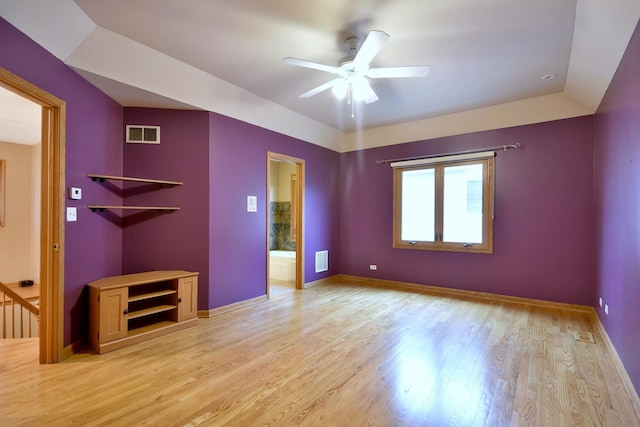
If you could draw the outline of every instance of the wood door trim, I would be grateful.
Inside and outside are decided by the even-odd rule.
[[[40,363],[55,363],[61,361],[63,356],[64,316],[64,219],[63,212],[65,204],[64,192],[65,178],[65,141],[66,103],[60,99],[5,69],[0,66],[0,86],[20,95],[42,106],[42,143],[41,214],[41,229],[40,244],[41,248],[40,271],[40,308],[41,312],[40,321],[39,355]]]

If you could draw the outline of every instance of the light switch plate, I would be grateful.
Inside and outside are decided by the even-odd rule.
[[[247,196],[247,212],[257,212],[257,196]]]
[[[67,207],[66,210],[67,222],[73,222],[77,221],[77,208],[75,207]]]

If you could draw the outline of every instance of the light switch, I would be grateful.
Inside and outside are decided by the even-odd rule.
[[[247,212],[257,212],[257,196],[247,196]]]
[[[77,208],[75,207],[67,207],[66,210],[67,222],[73,222],[77,221]]]

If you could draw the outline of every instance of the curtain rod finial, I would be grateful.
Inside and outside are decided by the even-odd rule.
[[[513,144],[507,144],[503,145],[503,152],[506,152],[508,148],[509,149],[516,149],[525,148],[520,143],[517,143]]]

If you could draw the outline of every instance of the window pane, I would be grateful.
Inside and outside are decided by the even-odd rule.
[[[401,240],[406,241],[434,241],[435,227],[435,173],[434,169],[402,171],[402,202],[401,209],[402,215],[401,222],[402,226],[401,235]]]
[[[444,174],[443,232],[443,242],[472,243],[482,243],[482,196],[483,164],[474,164],[472,165],[444,167]]]

